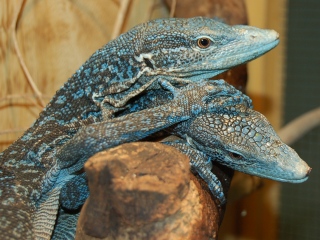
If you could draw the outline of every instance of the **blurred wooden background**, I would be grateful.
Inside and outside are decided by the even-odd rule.
[[[44,105],[48,102],[55,92],[78,68],[94,51],[106,43],[114,36],[129,29],[139,23],[156,18],[169,17],[170,13],[162,0],[69,0],[1,0],[0,5],[0,18],[1,22],[0,43],[0,150],[3,150],[23,133],[37,117]],[[265,114],[276,129],[280,129],[281,123],[282,109],[283,59],[285,31],[285,10],[286,0],[246,0],[249,24],[263,28],[272,28],[279,32],[281,37],[281,43],[275,50],[249,64],[249,77],[247,93],[253,98],[255,109]],[[230,203],[223,224],[220,239],[277,239],[277,229],[279,185],[272,181],[263,180],[264,187],[245,198]],[[249,180],[248,185],[256,183]],[[196,5],[203,1],[194,1]]]

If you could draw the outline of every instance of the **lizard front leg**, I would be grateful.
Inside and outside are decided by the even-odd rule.
[[[186,85],[192,81],[174,77],[157,75],[153,77],[142,75],[137,78],[136,77],[126,81],[123,85],[116,84],[116,89],[111,86],[107,89],[100,95],[94,94],[92,98],[96,105],[101,107],[102,115],[103,119],[105,120],[113,118],[114,114],[117,112],[128,108],[128,101],[142,93],[147,89],[159,89],[159,84],[162,85],[161,83],[165,81],[174,84],[179,84]],[[122,94],[125,90],[127,94]],[[104,100],[98,100],[102,98]]]
[[[171,100],[179,94],[179,92],[172,84],[176,85],[180,83],[179,88],[185,88],[198,86],[209,84],[211,87],[210,93],[203,97],[203,101],[212,102],[211,107],[224,107],[239,104],[244,104],[248,107],[252,108],[252,103],[251,99],[235,88],[223,80],[202,80],[196,83],[180,78],[164,76],[159,75],[153,78],[140,87],[136,86],[124,97],[119,93],[105,96],[100,104],[98,103],[102,112],[103,120],[107,120],[113,118],[114,114],[125,109],[129,110],[126,112],[133,112],[158,106],[167,103],[168,100]],[[127,102],[144,91],[148,88],[146,95],[142,96],[132,103]],[[143,76],[141,80],[143,83]]]
[[[212,193],[219,201],[221,206],[226,203],[226,199],[224,195],[222,185],[219,179],[211,172],[213,159],[202,152],[192,147],[192,143],[181,139],[178,140],[162,142],[167,145],[172,146],[178,149],[189,157],[190,163],[191,171],[198,174],[208,185],[209,188]]]
[[[207,102],[209,107],[208,112],[211,113],[215,113],[219,110],[228,107],[242,104],[249,108],[252,108],[252,103],[250,98],[232,86],[227,83],[223,80],[202,80],[202,83],[206,84],[210,84],[213,89],[211,93],[203,97],[203,98],[199,96],[199,101]],[[120,114],[120,116],[150,108],[154,108],[158,106],[166,104],[177,96],[174,95],[173,91],[169,91],[165,89],[175,88],[167,80],[159,79],[157,83],[161,85],[163,89],[157,89],[149,90],[137,99],[128,103],[127,109]],[[194,111],[197,105],[196,103],[193,107]],[[187,86],[183,87],[178,89],[186,88]],[[188,105],[192,107],[192,103]],[[195,94],[197,94],[195,90]]]

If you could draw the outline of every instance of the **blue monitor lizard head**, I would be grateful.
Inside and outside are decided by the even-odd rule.
[[[309,174],[311,169],[306,162],[302,160],[296,152],[290,147],[282,142],[266,118],[260,113],[242,105],[238,105],[233,107],[223,108],[215,114],[204,114],[192,120],[185,134],[190,137],[197,148],[221,163],[233,169],[249,174],[284,182],[298,183],[307,180]]]

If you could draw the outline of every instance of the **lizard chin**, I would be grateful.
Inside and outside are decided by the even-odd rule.
[[[310,176],[306,176],[306,177],[301,179],[295,180],[286,180],[284,179],[282,180],[283,179],[277,180],[283,182],[296,183],[300,183],[305,182],[308,178]]]

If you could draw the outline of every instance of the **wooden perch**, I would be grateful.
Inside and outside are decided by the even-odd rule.
[[[214,198],[209,191],[205,183],[199,178],[190,173],[189,161],[187,157],[174,148],[158,143],[141,142],[126,144],[95,155],[84,165],[88,176],[90,195],[82,209],[77,228],[76,239],[176,239],[215,239],[223,216],[224,209],[217,206]],[[218,176],[223,182],[226,191],[230,183],[231,176],[219,170]]]

